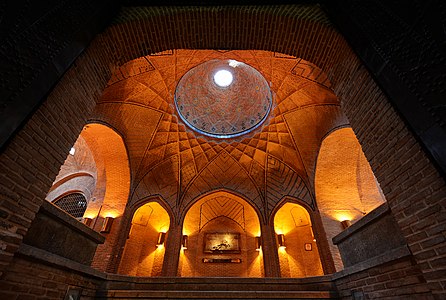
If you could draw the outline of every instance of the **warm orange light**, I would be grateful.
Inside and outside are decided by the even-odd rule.
[[[348,210],[337,210],[332,213],[332,217],[336,220],[340,222],[344,221],[345,220],[354,220],[352,212]]]
[[[342,221],[341,222],[342,228],[345,229],[351,226],[351,221],[349,220],[344,220]]]
[[[310,229],[311,235],[312,237],[314,242],[316,242],[316,239],[314,235],[313,227],[311,226],[310,225]]]
[[[114,219],[122,215],[120,214],[115,210],[108,210],[106,211],[102,211],[100,215],[104,218],[112,218]]]
[[[158,231],[160,232],[164,232],[164,233],[168,231],[169,227],[169,223],[167,224],[164,223],[162,226],[161,224]]]

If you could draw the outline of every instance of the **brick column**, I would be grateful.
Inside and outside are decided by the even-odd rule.
[[[162,276],[167,277],[176,277],[178,272],[179,258],[181,247],[182,227],[176,224],[171,224],[167,236],[165,244],[165,253],[163,263]]]
[[[264,262],[265,277],[281,277],[279,260],[276,241],[275,232],[272,224],[262,224],[261,227],[262,249]]]

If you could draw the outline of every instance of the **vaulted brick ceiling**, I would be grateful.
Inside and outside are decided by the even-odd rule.
[[[334,129],[349,125],[340,108],[339,102],[330,88],[330,82],[322,71],[311,63],[295,57],[264,51],[171,50],[136,59],[125,64],[115,70],[91,120],[107,123],[122,135],[128,149],[131,168],[133,201],[158,193],[173,207],[184,211],[194,199],[207,191],[224,188],[248,196],[259,209],[272,210],[275,203],[291,193],[312,205],[315,167],[318,151],[323,138]],[[250,133],[236,138],[220,140],[204,136],[184,125],[177,115],[174,103],[176,85],[185,73],[195,66],[213,59],[234,59],[252,66],[262,74],[270,85],[273,95],[273,107],[268,118],[261,126]]]

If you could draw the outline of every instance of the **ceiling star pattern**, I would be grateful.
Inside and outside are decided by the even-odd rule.
[[[157,54],[126,63],[116,71],[102,97],[92,118],[116,129],[123,137],[127,147],[131,167],[133,200],[152,195],[161,195],[179,215],[206,191],[225,189],[234,191],[249,199],[260,211],[269,211],[285,196],[297,197],[311,205],[312,192],[303,189],[312,186],[314,174],[315,161],[323,136],[332,129],[349,124],[342,116],[337,98],[330,89],[330,83],[325,75],[315,66],[301,59],[265,51],[173,50],[164,54]],[[273,96],[272,110],[264,123],[254,131],[236,138],[216,139],[202,135],[186,126],[177,114],[174,102],[175,90],[180,79],[191,69],[207,61],[216,60],[236,60],[247,64],[258,70],[270,85]],[[284,174],[295,183],[284,190],[283,182],[270,179],[272,165],[281,167],[273,172],[276,179]],[[280,194],[269,195],[273,189],[284,191]],[[160,184],[160,180],[171,184]],[[226,164],[232,165],[229,170]]]

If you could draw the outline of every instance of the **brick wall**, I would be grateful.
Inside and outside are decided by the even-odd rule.
[[[141,55],[166,49],[183,48],[220,48],[265,49],[299,56],[314,63],[328,74],[336,94],[340,98],[345,113],[348,117],[397,220],[401,227],[418,262],[432,289],[440,292],[445,289],[442,273],[444,269],[444,237],[441,232],[444,225],[444,207],[446,189],[444,180],[430,162],[412,134],[367,72],[348,47],[340,35],[329,26],[328,22],[313,23],[309,21],[319,12],[302,10],[297,7],[287,8],[268,7],[261,10],[246,8],[229,8],[225,10],[209,9],[199,18],[193,17],[196,12],[191,8],[178,9],[174,14],[170,9],[136,11],[131,9],[125,10],[119,20],[134,20],[145,14],[140,22],[128,22],[113,26],[100,38],[106,40],[108,35],[112,36],[113,43],[107,43],[109,53],[119,53],[118,64]],[[215,22],[222,18],[226,19],[231,28],[244,28],[250,30],[242,31],[221,31],[213,28],[224,28]],[[251,26],[251,24],[264,24],[271,14],[271,24],[287,24],[273,28]],[[170,26],[184,21],[188,26]],[[283,18],[282,13],[286,9],[289,17]],[[429,216],[428,220],[418,224],[425,216]],[[160,28],[160,31],[154,32],[148,28]],[[312,32],[311,39],[305,32]],[[268,30],[278,34],[267,34]],[[262,39],[252,39],[255,35]]]
[[[218,192],[209,194],[198,201],[189,209],[184,219],[183,234],[188,235],[188,249],[181,250],[178,272],[178,276],[189,277],[262,277],[264,272],[262,257],[262,252],[256,251],[255,242],[255,237],[261,235],[259,221],[259,217],[255,210],[243,199],[229,193],[223,192]],[[240,253],[229,253],[217,254],[204,252],[206,233],[216,233],[236,233],[240,234],[239,246],[240,246]],[[205,259],[241,259],[241,263],[203,263],[202,260]]]
[[[3,276],[0,282],[0,299],[25,299],[29,300],[46,299],[52,299],[57,300],[64,299],[66,292],[69,287],[81,289],[81,299],[94,299],[96,291],[101,281],[84,275],[74,273],[73,271],[56,268],[41,264],[22,258],[16,257],[13,262],[9,265],[7,274]]]
[[[348,117],[360,143],[397,221],[421,270],[431,289],[439,295],[443,295],[445,288],[445,238],[444,234],[445,218],[446,187],[444,180],[429,160],[412,134],[376,84],[371,79],[367,71],[356,62],[356,71],[342,84],[342,88],[337,84],[337,80],[343,80],[342,76],[334,78],[337,92],[343,104],[344,110]],[[353,58],[350,63],[355,63]]]
[[[126,240],[125,246],[119,266],[118,273],[120,274],[136,276],[161,276],[166,244],[166,240],[163,245],[157,247],[157,241],[160,232],[168,232],[170,225],[170,219],[168,214],[161,205],[155,202],[149,202],[139,207],[134,213],[132,217],[131,227]]]
[[[340,233],[343,229],[340,222],[344,220],[350,220],[352,224],[365,215],[384,202],[385,199],[367,160],[355,135],[351,128],[343,128],[333,132],[324,139],[319,152],[316,172],[315,185],[316,198],[330,245],[330,250],[333,256],[337,271],[344,269],[337,247],[331,241],[333,237]]]
[[[3,213],[1,223],[0,232],[3,241],[7,246],[0,254],[0,272],[8,265],[40,206],[55,179],[60,167],[64,161],[68,152],[76,140],[105,83],[108,73],[104,68],[102,73],[97,72],[98,56],[93,55],[93,50],[86,52],[66,74],[45,101],[29,120],[23,128],[13,139],[1,154],[0,159],[1,172],[0,200]]]
[[[340,299],[373,299],[377,298],[396,299],[433,299],[430,291],[426,285],[425,280],[416,263],[410,257],[406,257],[356,273],[334,280],[338,289]]]
[[[58,172],[68,150],[74,143],[79,133],[111,73],[115,67],[131,59],[153,52],[169,49],[187,48],[246,49],[264,49],[298,56],[314,63],[327,73],[367,157],[388,201],[394,215],[406,238],[424,277],[432,290],[439,295],[443,294],[446,287],[444,272],[446,266],[444,236],[446,187],[443,179],[429,160],[410,131],[337,32],[331,28],[318,9],[302,9],[298,6],[284,7],[269,7],[195,8],[148,8],[142,11],[126,9],[116,24],[103,33],[89,49],[66,74],[49,96],[0,156],[0,166],[9,172],[1,174],[2,237],[5,249],[0,256],[3,270],[10,262],[13,255]],[[221,26],[220,20],[226,22],[227,26]]]
[[[274,214],[274,224],[275,234],[284,234],[285,244],[285,248],[279,247],[278,251],[281,274],[281,277],[290,277],[299,278],[304,277],[319,276],[324,274],[321,262],[317,241],[313,234],[313,230],[319,229],[312,224],[309,213],[304,208],[297,204],[288,202],[282,205],[278,211]],[[306,245],[312,248],[305,248]]]

